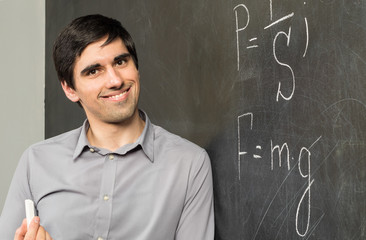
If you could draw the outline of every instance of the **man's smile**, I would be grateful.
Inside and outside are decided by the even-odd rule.
[[[126,99],[131,88],[130,86],[128,89],[127,87],[127,89],[116,92],[115,92],[101,96],[100,98],[102,98],[108,100],[117,101],[121,101]]]

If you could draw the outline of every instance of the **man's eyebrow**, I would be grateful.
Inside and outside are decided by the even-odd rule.
[[[83,75],[84,75],[91,70],[92,70],[101,66],[101,65],[97,63],[97,64],[90,65],[85,68],[80,72],[82,76]]]
[[[79,73],[82,75],[84,75],[91,70],[92,70],[101,66],[101,65],[97,63],[98,64],[93,64],[86,67]],[[117,61],[131,57],[131,54],[129,53],[123,53],[123,54],[116,56],[114,59],[115,63]]]
[[[116,56],[114,59],[115,62],[120,60],[123,59],[129,58],[131,55],[130,53],[123,53],[123,54]]]

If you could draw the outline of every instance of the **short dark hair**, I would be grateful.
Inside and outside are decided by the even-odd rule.
[[[58,77],[61,82],[66,82],[68,86],[74,89],[74,81],[73,72],[76,58],[81,56],[82,52],[88,45],[108,36],[108,38],[103,45],[107,45],[117,38],[121,39],[125,45],[128,51],[131,55],[137,69],[138,69],[138,60],[135,45],[130,35],[120,22],[114,19],[97,14],[89,15],[77,18],[70,23],[59,35],[54,43],[53,54],[54,62]]]

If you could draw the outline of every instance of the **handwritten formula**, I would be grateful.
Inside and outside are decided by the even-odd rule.
[[[237,117],[238,153],[237,167],[238,171],[238,178],[241,182],[241,165],[242,161],[250,161],[253,159],[259,161],[267,161],[269,170],[273,172],[283,167],[288,170],[288,174],[294,174],[293,169],[297,168],[300,176],[304,181],[305,187],[297,204],[295,217],[293,226],[298,236],[303,237],[307,236],[310,232],[314,231],[315,227],[311,228],[311,194],[312,186],[316,184],[316,180],[312,178],[312,155],[311,151],[313,146],[320,141],[322,137],[318,136],[310,146],[302,146],[299,152],[293,152],[287,142],[276,143],[271,139],[260,139],[263,141],[267,141],[270,146],[269,160],[263,159],[264,147],[260,144],[254,144],[256,149],[246,149],[246,145],[242,144],[243,134],[253,131],[253,127],[255,124],[255,113],[249,111]],[[281,60],[281,56],[276,50],[280,43],[290,46],[293,33],[291,28],[304,28],[306,39],[305,44],[303,47],[302,58],[306,57],[309,45],[309,34],[308,19],[304,17],[302,26],[289,26],[288,29],[278,31],[270,41],[272,41],[272,50],[273,58],[279,68],[284,68],[288,73],[289,77],[286,86],[290,86],[288,90],[283,87],[280,80],[277,84],[277,90],[274,98],[277,104],[286,103],[290,102],[296,93],[296,71],[291,64]],[[237,68],[239,72],[241,68],[245,68],[241,62],[241,58],[245,55],[245,51],[255,51],[255,49],[260,47],[257,36],[247,36],[246,31],[251,21],[250,9],[243,3],[234,6],[233,11],[235,18],[235,34],[236,40]],[[295,16],[297,12],[291,12],[274,20],[274,13],[275,7],[272,0],[268,0],[268,24],[264,26],[262,30],[266,31],[274,26],[289,20]],[[271,201],[263,215],[252,240],[256,238],[260,227],[268,211],[271,207],[273,201]],[[299,224],[299,218],[306,219],[305,223]],[[308,209],[305,213],[299,209]],[[272,197],[275,198],[279,191]],[[249,141],[256,141],[254,138]],[[287,178],[283,179],[284,184]],[[308,3],[303,2],[304,6]],[[255,152],[250,155],[249,152]],[[287,40],[284,43],[283,39]],[[285,101],[278,101],[281,99]],[[306,216],[299,216],[302,214]]]
[[[276,47],[278,43],[278,40],[281,35],[287,39],[287,46],[289,46],[291,42],[291,30],[292,28],[291,25],[287,31],[279,31],[275,36],[272,41],[272,48],[273,56],[276,62],[282,67],[287,68],[291,77],[291,83],[292,87],[289,94],[285,95],[282,90],[281,86],[281,82],[278,83],[278,88],[276,96],[276,101],[278,102],[280,97],[286,100],[291,100],[295,92],[296,85],[296,81],[294,71],[289,63],[282,62],[276,51]],[[241,66],[240,61],[241,54],[243,50],[240,46],[239,42],[243,41],[242,37],[247,37],[243,34],[250,23],[250,13],[248,8],[244,4],[240,4],[236,6],[235,5],[234,9],[236,25],[236,31],[237,65],[237,70],[239,71]],[[285,21],[289,20],[294,17],[295,13],[292,12],[274,21],[273,20],[273,11],[272,0],[269,0],[269,4],[270,20],[268,25],[263,27],[263,30],[267,30],[276,25],[280,24]],[[306,16],[304,19],[304,31],[306,31],[306,43],[304,47],[304,51],[302,56],[305,57],[308,49],[309,39],[309,35],[308,22]],[[249,45],[245,48],[248,50],[253,49],[260,47],[256,43],[257,37],[250,37],[248,41]],[[241,26],[240,21],[242,24]]]

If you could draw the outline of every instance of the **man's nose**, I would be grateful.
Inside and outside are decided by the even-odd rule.
[[[108,81],[107,79],[107,87],[110,88],[120,88],[123,83],[123,79],[121,75],[117,70],[112,67],[107,70]]]

